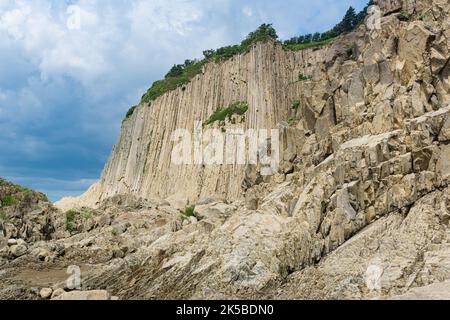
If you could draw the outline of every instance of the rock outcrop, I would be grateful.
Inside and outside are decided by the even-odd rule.
[[[279,123],[288,118],[292,102],[298,94],[299,86],[295,83],[304,66],[316,63],[320,56],[324,54],[324,50],[299,52],[285,51],[277,43],[259,43],[254,46],[249,53],[237,56],[223,63],[211,63],[206,65],[201,75],[197,76],[187,85],[165,94],[150,105],[142,103],[130,117],[124,121],[120,136],[105,167],[100,181],[79,199],[63,199],[58,205],[66,209],[74,205],[98,205],[103,200],[116,195],[131,194],[145,198],[167,198],[194,202],[204,197],[216,197],[232,201],[242,197],[241,183],[244,177],[245,167],[241,165],[212,166],[194,165],[175,165],[170,157],[175,144],[171,140],[171,135],[175,130],[186,129],[193,133],[195,121],[205,122],[218,108],[237,101],[248,101],[249,107],[244,123],[228,127],[263,129],[275,129]]]
[[[170,136],[176,129],[187,129],[193,133],[195,121],[205,122],[217,108],[238,101],[246,101],[250,104],[244,122],[238,126],[229,124],[226,128],[274,129],[295,114],[299,120],[294,143],[285,140],[284,147],[302,148],[304,144],[316,146],[321,153],[314,158],[316,164],[333,152],[332,146],[361,136],[378,134],[404,128],[405,120],[423,115],[448,103],[450,90],[448,56],[448,17],[446,1],[422,2],[381,1],[381,6],[387,16],[383,18],[381,30],[372,30],[362,27],[357,32],[337,40],[329,47],[299,51],[289,51],[274,43],[255,45],[247,54],[239,55],[223,63],[210,63],[189,84],[167,93],[150,104],[141,104],[132,115],[124,121],[121,133],[99,182],[79,199],[65,199],[58,204],[65,209],[75,205],[97,206],[103,200],[115,195],[131,194],[145,198],[182,199],[193,202],[206,197],[217,197],[231,201],[242,198],[241,182],[246,174],[243,165],[175,165],[170,157],[174,146]],[[402,21],[398,18],[401,7],[410,17],[410,21]],[[292,110],[293,101],[300,101],[300,109]]]
[[[356,31],[341,37],[328,46],[292,52],[275,43],[258,43],[247,53],[218,64],[210,63],[190,84],[167,93],[149,105],[141,104],[124,123],[121,134],[99,182],[80,198],[63,200],[56,205],[65,210],[75,208],[68,225],[71,236],[33,243],[24,255],[7,261],[0,279],[7,286],[0,290],[0,297],[30,297],[30,279],[21,270],[40,269],[39,254],[50,253],[45,267],[58,270],[69,264],[80,266],[83,273],[82,290],[104,290],[122,299],[139,298],[148,299],[197,298],[380,299],[418,295],[422,298],[445,297],[445,287],[450,278],[450,63],[450,6],[447,0],[377,1],[381,8],[381,30],[361,25]],[[260,166],[224,165],[173,165],[171,134],[176,129],[193,129],[196,119],[204,123],[217,108],[236,101],[248,101],[249,109],[241,121],[227,121],[224,128],[280,129],[281,144],[279,171],[269,176],[262,175]],[[53,289],[67,289],[62,278],[50,284]],[[31,281],[36,293],[50,285]]]
[[[18,185],[15,185],[0,178],[0,243],[6,243],[9,238],[9,245],[19,249],[22,253],[21,245],[23,245],[22,241],[33,242],[45,240],[63,236],[60,232],[63,222],[60,216],[60,212],[55,208],[52,205],[44,194],[36,192]],[[17,242],[15,239],[21,239]]]

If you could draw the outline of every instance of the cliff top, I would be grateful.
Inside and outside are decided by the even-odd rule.
[[[256,30],[250,33],[240,44],[227,46],[214,50],[212,49],[203,51],[204,58],[200,60],[187,60],[182,64],[175,64],[162,80],[155,81],[152,85],[142,97],[140,104],[149,104],[153,101],[167,92],[174,90],[179,87],[188,84],[194,77],[202,72],[204,66],[209,63],[219,63],[227,60],[237,55],[247,53],[253,45],[260,42],[266,42],[275,41],[282,45],[284,49],[296,51],[332,44],[333,40],[342,34],[350,32],[357,28],[365,20],[369,6],[374,3],[370,0],[366,7],[361,12],[356,13],[354,8],[350,7],[347,11],[341,22],[331,29],[323,33],[318,32],[294,37],[284,41],[280,41],[277,33],[271,24],[263,24]],[[137,106],[137,104],[129,109],[126,115],[125,120],[132,116]]]

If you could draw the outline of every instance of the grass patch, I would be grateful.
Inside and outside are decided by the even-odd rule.
[[[437,109],[435,110],[442,108],[443,106],[442,102],[438,101],[432,101],[432,106],[433,104],[434,109]]]
[[[1,201],[2,205],[7,206],[11,206],[16,204],[17,203],[17,199],[15,197],[11,196],[6,196],[1,199]]]
[[[39,200],[40,200],[44,202],[50,202],[46,194],[41,193],[40,192],[38,196]]]
[[[182,212],[182,217],[186,219],[191,217],[195,217],[195,208],[196,206],[194,205],[189,207],[188,207],[184,210]]]
[[[299,51],[307,49],[316,47],[320,47],[328,45],[332,43],[334,39],[333,37],[332,39],[330,39],[319,41],[302,44],[284,44],[283,47],[284,48],[287,50],[295,51]]]
[[[91,211],[87,211],[82,213],[82,217],[86,220],[92,220],[93,218],[93,213]]]
[[[410,20],[412,15],[408,13],[405,11],[401,11],[398,17],[400,19],[398,20],[404,21],[408,21]]]
[[[352,43],[348,44],[346,48],[346,52],[348,57],[352,57],[354,54],[356,45],[354,44],[356,43]]]
[[[211,114],[210,118],[202,125],[205,126],[212,124],[216,122],[222,122],[226,120],[228,117],[229,121],[234,115],[238,115],[242,116],[248,111],[249,107],[248,103],[244,101],[240,101],[231,104],[226,108],[219,108],[212,116]]]
[[[77,225],[72,221],[66,221],[65,226],[66,226],[66,230],[70,232],[71,233],[73,233],[77,231]]]
[[[78,214],[78,213],[72,210],[65,212],[66,222],[65,221],[66,230],[72,233],[76,231],[77,231],[77,226],[74,220]]]
[[[66,219],[69,220],[73,221],[76,217],[78,214],[78,213],[72,210],[68,211],[65,214]]]
[[[141,102],[149,104],[154,100],[163,95],[167,92],[174,90],[179,87],[188,84],[194,77],[202,72],[202,67],[209,61],[205,60],[199,61],[194,61],[194,63],[187,66],[182,70],[180,75],[176,76],[170,76],[165,78],[165,79],[154,82],[153,84],[143,96]]]
[[[299,74],[299,81],[307,81],[312,80],[312,77],[310,76],[306,76],[302,74]]]
[[[1,211],[0,212],[0,222],[7,222],[9,219],[5,212]]]
[[[28,194],[33,193],[33,191],[29,188],[16,184],[15,186],[14,184],[14,186],[17,191],[18,192],[22,192]]]
[[[299,74],[298,79],[298,80],[293,81],[288,84],[288,85],[292,85],[297,83],[300,82],[306,81],[310,81],[312,80],[312,76],[306,76],[302,74]]]
[[[22,186],[17,184],[15,184],[14,187],[15,188],[17,192],[22,193],[26,196],[31,196],[29,197],[36,196],[37,196],[38,200],[45,202],[49,202],[48,196],[43,193],[37,192],[36,192],[31,189],[27,187]]]
[[[135,110],[136,110],[137,106],[138,105],[136,105],[132,107],[127,111],[126,115],[125,120],[129,118],[133,115]]]
[[[296,117],[293,116],[288,119],[288,124],[291,126],[295,124],[297,120]]]

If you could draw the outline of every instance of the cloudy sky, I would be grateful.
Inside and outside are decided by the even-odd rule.
[[[273,23],[282,39],[309,32],[325,31],[337,23],[350,5],[359,10],[364,7],[366,0],[286,0],[282,1],[264,0],[136,0],[0,0],[0,176],[46,193],[52,201],[67,195],[78,195],[100,176],[102,168],[117,137],[123,117],[130,106],[136,104],[152,82],[163,77],[171,66],[188,58],[201,57],[202,50],[240,42],[246,35],[263,23]]]

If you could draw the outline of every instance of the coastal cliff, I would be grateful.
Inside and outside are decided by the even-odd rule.
[[[370,26],[368,19],[353,32],[345,34],[322,46],[294,51],[274,41],[257,42],[247,51],[225,61],[209,62],[190,82],[136,107],[123,122],[121,133],[98,183],[80,197],[61,200],[56,206],[70,213],[70,238],[59,235],[46,244],[33,245],[49,252],[49,261],[60,266],[67,262],[94,265],[85,274],[84,289],[104,289],[121,298],[166,299],[280,298],[291,299],[384,299],[399,296],[412,297],[420,295],[448,297],[450,242],[450,6],[447,0],[379,0],[380,26]],[[278,129],[280,133],[280,163],[277,171],[264,177],[259,165],[175,165],[171,156],[174,145],[170,135],[177,129],[193,130],[196,121],[204,125],[202,129]],[[220,121],[207,124],[216,111],[237,102],[244,102],[249,106],[242,113]],[[36,263],[33,255],[11,262],[10,268]],[[64,255],[51,254],[50,246],[55,242],[64,244]],[[12,291],[0,291],[0,296],[8,296]]]

